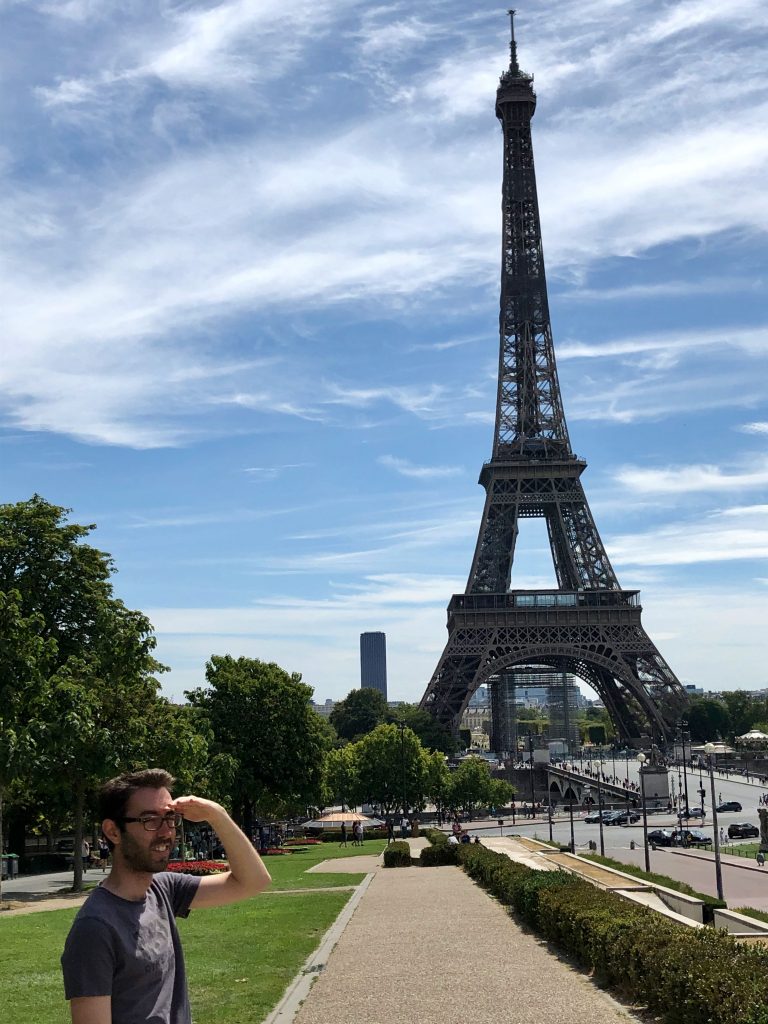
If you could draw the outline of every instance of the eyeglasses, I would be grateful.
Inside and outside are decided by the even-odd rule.
[[[119,820],[125,823],[141,823],[146,831],[152,832],[159,831],[163,824],[175,829],[179,828],[183,819],[182,815],[170,812],[164,815],[156,814],[144,815],[140,817],[122,817]]]

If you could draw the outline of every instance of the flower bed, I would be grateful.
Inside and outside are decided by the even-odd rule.
[[[259,851],[261,856],[282,855],[291,855],[292,851],[288,849],[278,848],[267,848],[269,849]]]
[[[219,861],[193,860],[195,861],[170,861],[167,866],[167,870],[171,872],[200,876],[213,875],[230,870],[227,862]]]

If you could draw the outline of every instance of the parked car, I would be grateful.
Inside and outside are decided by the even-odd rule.
[[[638,812],[630,810],[631,811],[622,810],[614,813],[609,821],[606,821],[605,824],[615,825],[619,826],[634,823],[640,820],[640,815]]]
[[[690,846],[701,845],[708,845],[712,843],[712,838],[703,831],[699,829],[691,828],[677,828],[673,830],[673,844]]]
[[[674,845],[674,835],[672,830],[661,828],[648,832],[648,840],[652,845],[665,847]]]
[[[717,805],[716,809],[718,813],[729,812],[742,812],[742,805],[737,801],[726,801]]]
[[[586,823],[595,824],[593,823],[599,823],[602,815],[603,824],[607,824],[607,818],[617,813],[617,812],[610,810],[603,810],[602,812],[594,811],[585,816],[584,821]]]
[[[699,807],[695,807],[691,808],[679,810],[677,816],[680,819],[701,818],[705,818],[705,811]]]
[[[728,825],[728,838],[750,838],[760,836],[759,828],[751,823],[747,822],[735,822]]]

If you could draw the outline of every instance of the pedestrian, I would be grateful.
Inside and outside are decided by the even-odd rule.
[[[347,827],[345,822],[341,822],[341,830],[340,841],[339,846],[347,847]]]
[[[105,838],[102,835],[99,840],[98,848],[99,856],[99,865],[102,869],[102,873],[105,873],[107,864],[108,864],[110,852],[109,847]]]
[[[147,769],[113,778],[102,787],[99,797],[101,827],[112,855],[112,868],[106,879],[94,889],[74,919],[61,959],[66,999],[70,1001],[72,1024],[133,1024],[151,1021],[155,1024],[192,1024],[183,956],[175,919],[187,916],[191,909],[214,907],[250,898],[267,888],[271,878],[255,848],[218,803],[191,795],[173,799],[170,788],[175,780],[163,769]],[[183,818],[195,823],[208,821],[226,849],[230,870],[206,877],[166,872],[177,829]]]
[[[86,872],[88,867],[90,856],[90,845],[87,839],[82,839],[82,864],[83,872]]]
[[[719,831],[719,841],[721,845],[724,843],[725,839],[725,835],[724,828],[720,826]]]
[[[404,814],[401,821],[401,838],[404,839],[408,837],[409,833],[409,826],[410,824],[408,819]]]
[[[387,819],[387,845],[394,841],[394,825],[391,819]]]

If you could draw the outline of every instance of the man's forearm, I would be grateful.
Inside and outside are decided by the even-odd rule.
[[[224,809],[217,805],[217,809],[209,814],[208,821],[217,834],[226,852],[231,875],[239,884],[255,893],[261,892],[270,884],[271,878],[261,858],[251,842],[235,823]]]

